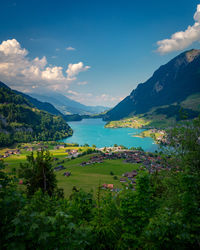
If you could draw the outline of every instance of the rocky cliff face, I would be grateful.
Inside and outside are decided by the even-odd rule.
[[[144,83],[139,84],[136,89],[132,91],[130,95],[128,96],[107,113],[104,119],[107,120],[117,120],[126,117],[131,114],[138,114],[142,113],[147,112],[153,107],[171,104],[175,102],[180,102],[190,95],[200,91],[200,50],[196,50],[192,49],[194,50],[187,51],[179,55],[166,64],[162,66],[154,72],[153,76]]]

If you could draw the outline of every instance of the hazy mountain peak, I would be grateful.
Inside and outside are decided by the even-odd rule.
[[[71,114],[77,114],[84,115],[97,114],[109,109],[107,107],[99,106],[87,106],[72,99],[60,93],[56,92],[51,92],[49,91],[45,93],[29,93],[29,95],[39,100],[45,102],[43,101],[48,102],[52,104],[61,112],[66,115]]]

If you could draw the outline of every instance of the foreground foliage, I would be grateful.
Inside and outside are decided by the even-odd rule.
[[[170,140],[174,149],[171,153],[170,158],[173,168],[169,171],[156,172],[151,175],[145,171],[141,171],[137,177],[135,191],[131,189],[125,189],[118,194],[109,192],[104,192],[99,188],[95,198],[92,193],[87,193],[74,187],[72,195],[67,199],[63,199],[56,195],[50,195],[41,188],[33,191],[28,197],[26,192],[17,191],[15,187],[15,179],[6,174],[1,169],[0,176],[0,220],[1,246],[5,249],[140,249],[198,249],[200,245],[199,231],[200,219],[199,209],[200,185],[199,165],[200,145],[199,135],[200,119],[196,119],[193,123],[172,130]],[[2,162],[0,167],[3,168]],[[48,160],[48,152],[46,156]]]
[[[52,158],[49,152],[50,151],[46,151],[42,150],[41,151],[37,151],[37,154],[35,158],[33,153],[32,151],[31,155],[27,156],[27,163],[21,164],[19,172],[19,177],[21,177],[25,179],[25,183],[27,187],[27,194],[29,195],[33,195],[37,190],[41,189],[43,193],[47,193],[51,197],[56,191],[60,192],[59,191],[57,187],[57,182],[55,173],[53,167],[51,163],[52,162]]]

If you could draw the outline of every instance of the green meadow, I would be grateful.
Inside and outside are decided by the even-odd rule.
[[[53,161],[53,167],[63,165],[66,169],[55,172],[57,177],[59,187],[64,189],[65,196],[68,197],[71,193],[74,186],[78,189],[81,188],[86,191],[91,191],[91,189],[95,193],[99,185],[105,184],[114,184],[114,188],[122,188],[122,185],[119,180],[125,172],[131,171],[138,168],[138,164],[123,163],[125,162],[122,159],[118,160],[106,160],[102,163],[97,163],[89,165],[83,166],[80,165],[82,162],[87,161],[95,154],[84,155],[74,159],[70,160],[66,158],[68,154],[64,151],[67,149],[81,149],[83,152],[89,148],[86,147],[68,147],[64,149],[53,150],[49,150],[53,157],[58,159],[55,161]],[[6,171],[9,172],[17,171],[20,167],[20,163],[26,162],[26,156],[31,154],[30,153],[22,150],[22,153],[19,155],[14,155],[7,157],[4,161],[6,165]],[[70,172],[71,176],[67,177],[63,175],[65,171],[66,172]],[[0,154],[6,151],[5,148],[4,151],[0,150]]]

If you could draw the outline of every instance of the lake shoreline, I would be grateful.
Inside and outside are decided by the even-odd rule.
[[[128,148],[135,147],[140,147],[147,151],[153,152],[159,148],[155,145],[154,140],[150,137],[143,138],[139,137],[132,137],[138,135],[145,130],[141,128],[135,129],[137,128],[121,128],[109,129],[105,127],[106,122],[99,118],[95,118],[93,119],[84,119],[80,121],[69,122],[70,128],[71,126],[73,130],[73,134],[71,137],[61,140],[62,142],[71,143],[78,143],[79,145],[83,145],[87,144],[91,146],[95,145],[100,148],[103,147],[110,147],[115,144],[124,146]]]

